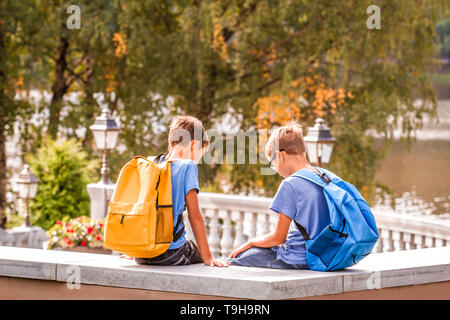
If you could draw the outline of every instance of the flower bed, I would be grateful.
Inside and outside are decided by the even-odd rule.
[[[110,250],[103,248],[104,222],[103,220],[92,219],[85,216],[59,221],[50,229],[47,232],[49,239],[46,243],[46,249],[66,250],[84,252],[107,253],[111,253]]]

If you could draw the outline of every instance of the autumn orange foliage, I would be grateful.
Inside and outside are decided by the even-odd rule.
[[[125,38],[122,34],[118,33],[114,33],[113,36],[113,40],[115,44],[116,48],[115,51],[115,55],[116,57],[120,57],[126,54],[127,50],[127,46],[125,42]]]
[[[256,101],[255,106],[258,110],[256,121],[257,127],[269,129],[273,124],[283,125],[292,120],[299,121],[305,120],[308,116],[323,117],[326,112],[330,112],[334,114],[338,108],[345,106],[349,99],[353,98],[352,93],[341,88],[335,89],[326,86],[323,78],[317,74],[297,79],[291,82],[289,89],[281,94],[276,93],[265,97],[260,98]]]

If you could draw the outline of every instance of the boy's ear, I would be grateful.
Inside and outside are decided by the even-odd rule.
[[[200,141],[194,140],[193,139],[190,143],[190,147],[191,151],[202,149],[200,147]]]
[[[284,161],[285,159],[286,153],[283,151],[278,151],[279,161],[282,160],[280,161]]]

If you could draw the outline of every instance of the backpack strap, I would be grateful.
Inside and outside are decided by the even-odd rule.
[[[178,218],[177,222],[174,228],[173,241],[174,242],[178,241],[181,237],[185,229],[185,226],[183,222],[183,212],[186,210],[187,206],[186,203],[182,212]],[[166,153],[162,153],[158,155],[154,158],[154,162],[160,163],[162,162],[167,154]],[[157,207],[173,207],[172,205],[168,205],[166,206],[162,205],[158,206],[157,204]],[[181,229],[177,232],[176,230],[177,230],[180,224],[182,225]],[[158,180],[157,187],[159,184],[159,178]],[[157,202],[158,200],[158,195],[157,197]]]
[[[315,168],[321,173],[316,173],[306,169],[302,169],[298,171],[294,174],[291,176],[303,178],[312,182],[322,187],[324,187],[333,180],[320,168],[316,167]]]
[[[166,155],[166,153],[162,153],[158,155],[154,158],[154,162],[161,163]]]
[[[310,240],[310,237],[305,228],[296,221],[294,220],[295,223],[298,229],[302,235],[305,240]]]
[[[316,173],[309,170],[305,169],[300,170],[296,173],[293,176],[305,179],[314,183],[322,187],[325,187],[329,182],[330,184],[331,180],[327,174],[319,169],[318,167],[314,167],[321,173]],[[300,232],[305,240],[310,240],[310,237],[305,228],[296,221],[294,220],[295,223],[297,228]]]
[[[181,221],[183,220],[182,217],[183,213],[181,213],[176,224],[174,228],[173,240],[171,241],[175,242],[178,241],[181,237],[185,229],[184,223]],[[181,222],[182,226],[181,228],[177,233],[176,231]]]

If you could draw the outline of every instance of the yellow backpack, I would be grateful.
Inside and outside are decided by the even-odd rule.
[[[108,206],[108,212],[105,224],[104,247],[122,253],[131,257],[148,258],[159,256],[167,250],[173,240],[177,240],[183,233],[184,227],[174,236],[173,231],[172,195],[170,161],[159,163],[160,156],[152,159],[140,156],[136,156],[123,166],[120,172],[116,186]],[[181,215],[174,230],[178,228],[182,215]]]

